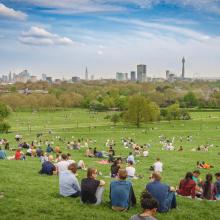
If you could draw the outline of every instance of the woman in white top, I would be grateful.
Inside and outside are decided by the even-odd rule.
[[[128,161],[128,166],[126,167],[127,175],[128,179],[130,176],[130,178],[134,178],[135,176],[136,169],[133,167],[133,162],[132,161]]]

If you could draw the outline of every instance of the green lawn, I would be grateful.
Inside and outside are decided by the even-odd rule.
[[[109,121],[104,119],[107,113],[89,114],[88,110],[76,109],[75,110],[59,111],[55,112],[13,113],[8,120],[12,127],[10,134],[0,136],[9,139],[11,147],[16,146],[14,138],[16,132],[22,134],[25,140],[29,142],[36,139],[36,134],[40,132],[44,133],[42,140],[53,140],[55,144],[61,146],[63,152],[70,152],[65,149],[65,144],[55,139],[58,135],[67,141],[80,138],[97,140],[91,147],[96,147],[100,150],[105,150],[105,141],[113,138],[116,142],[116,153],[122,155],[127,156],[130,151],[122,146],[121,141],[121,137],[130,137],[135,139],[137,143],[144,144],[149,142],[152,146],[149,157],[145,158],[139,157],[135,159],[139,162],[136,164],[137,173],[145,175],[143,179],[132,181],[137,199],[148,181],[149,171],[149,166],[154,162],[155,158],[159,156],[164,164],[163,181],[173,186],[177,186],[180,178],[184,176],[187,171],[191,171],[195,169],[196,160],[204,160],[214,165],[210,172],[214,174],[215,172],[220,171],[220,146],[220,112],[191,112],[192,120],[188,121],[183,121],[161,122],[144,125],[139,129],[121,124],[114,127]],[[30,219],[34,220],[75,219],[83,220],[90,219],[120,220],[124,219],[128,219],[134,214],[140,212],[140,204],[125,213],[117,213],[112,211],[109,207],[109,184],[111,179],[106,177],[109,173],[110,165],[100,165],[96,163],[97,159],[89,159],[84,157],[84,148],[79,151],[71,151],[74,160],[83,159],[88,166],[96,166],[104,175],[100,178],[106,180],[106,189],[104,195],[104,203],[97,207],[85,205],[81,205],[79,199],[63,198],[59,195],[58,180],[58,176],[47,177],[38,175],[41,164],[37,158],[29,158],[25,161],[0,161],[0,190],[3,194],[0,198],[0,219],[5,220],[20,219],[25,220]],[[158,220],[215,220],[219,219],[219,211],[220,202],[196,201],[177,197],[178,209],[172,211],[167,214],[157,214]],[[161,150],[161,146],[159,140],[159,135],[163,135],[170,139],[175,138],[175,146],[182,144],[184,148],[184,152],[166,152]],[[192,148],[206,143],[215,145],[207,152],[190,152]],[[86,176],[86,171],[79,171],[79,180]],[[185,137],[189,135],[193,136],[192,142],[188,142]],[[183,143],[180,143],[179,136],[184,137]],[[48,131],[50,128],[54,132],[50,135]],[[207,171],[202,171],[202,177],[204,177]],[[27,130],[31,124],[31,132]]]

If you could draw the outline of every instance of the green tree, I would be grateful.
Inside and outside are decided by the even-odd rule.
[[[114,114],[112,115],[110,120],[111,120],[112,123],[113,121],[114,127],[120,120],[120,115],[118,114]]]
[[[144,97],[140,95],[135,95],[131,97],[130,97],[128,101],[128,108],[124,115],[124,118],[126,122],[134,123],[139,129],[141,122],[145,122],[158,120],[160,115],[160,111],[158,106],[156,104],[149,101]]]
[[[185,107],[193,107],[197,106],[198,102],[198,101],[194,93],[193,92],[189,92],[184,96],[183,100],[185,104]]]
[[[6,117],[7,118],[8,117],[11,111],[9,107],[6,105],[2,103],[0,103],[0,132],[3,133],[8,132],[8,131],[10,127],[10,125],[6,122],[4,121]]]

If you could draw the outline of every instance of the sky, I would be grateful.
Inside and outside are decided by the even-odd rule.
[[[43,73],[56,78],[70,78],[74,76],[84,77],[87,66],[89,75],[95,75],[95,78],[114,78],[116,72],[129,72],[136,69],[136,64],[146,64],[148,77],[165,77],[166,69],[180,76],[181,72],[181,62],[183,55],[186,60],[186,77],[220,77],[220,0],[0,0],[0,75],[6,74],[10,71],[17,73],[27,68],[33,75],[39,76]]]

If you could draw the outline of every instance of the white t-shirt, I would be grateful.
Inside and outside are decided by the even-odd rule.
[[[135,172],[137,170],[133,167],[126,167],[127,175],[131,177],[134,177],[135,176]]]
[[[68,167],[70,163],[67,161],[61,161],[57,163],[58,172],[60,173],[61,172],[69,170],[68,169]]]
[[[144,152],[143,150],[143,156],[146,157],[149,155],[149,152],[145,150]]]
[[[162,172],[163,170],[163,163],[159,161],[155,162],[153,166],[154,166],[154,171],[157,172]]]

